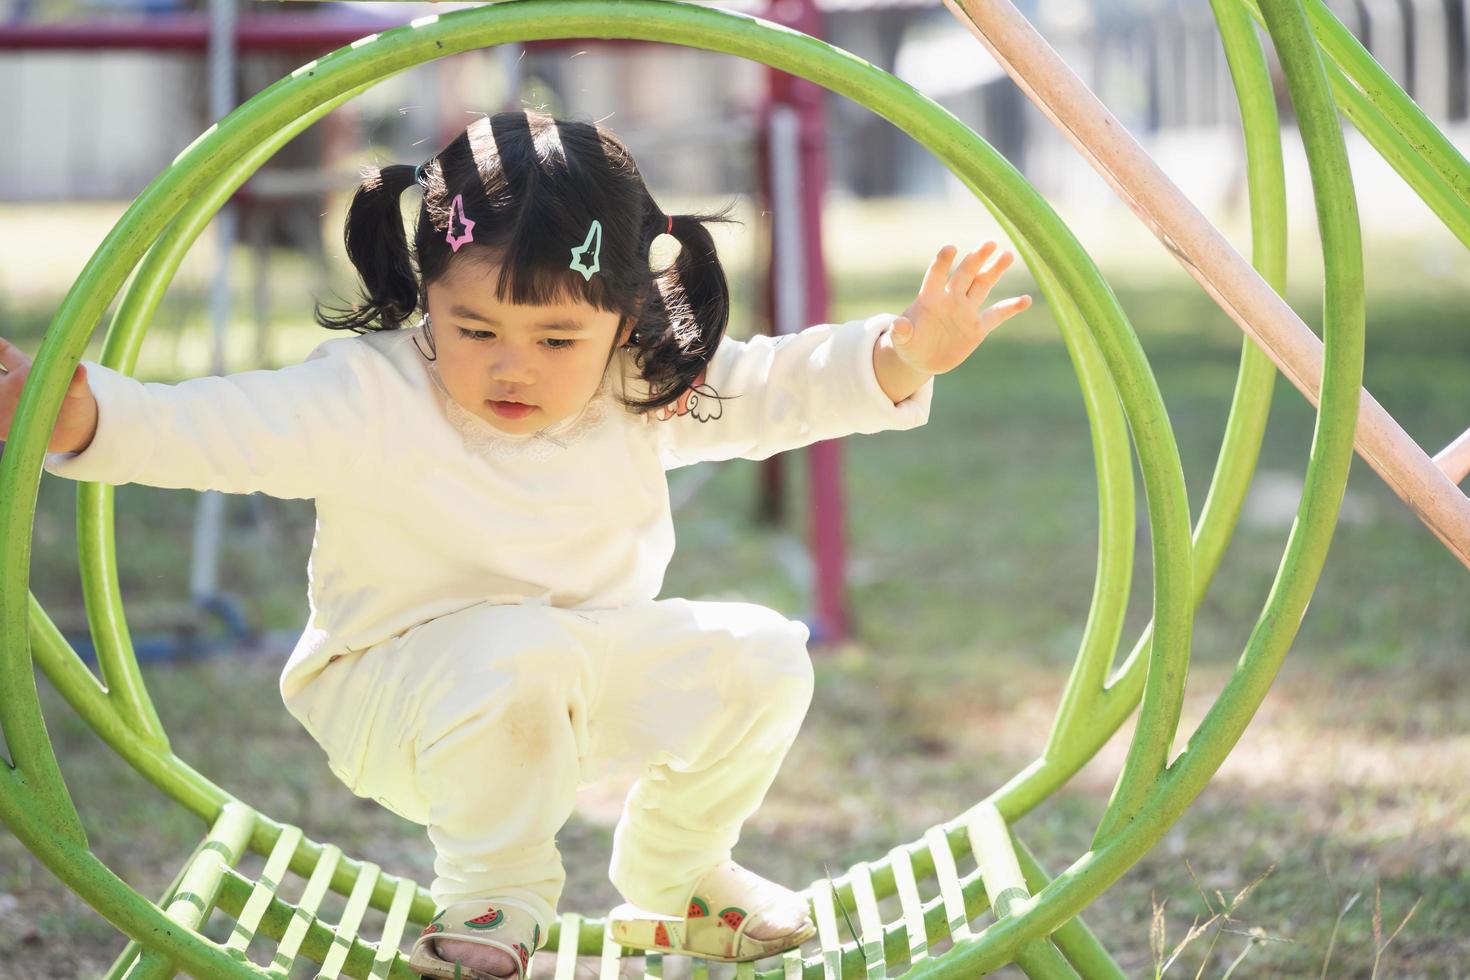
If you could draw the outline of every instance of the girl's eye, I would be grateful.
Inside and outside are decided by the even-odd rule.
[[[578,341],[567,338],[548,338],[546,342],[550,350],[567,350],[573,347]],[[459,332],[462,337],[476,341],[489,339],[494,334],[490,331],[478,330],[470,330],[460,327]]]

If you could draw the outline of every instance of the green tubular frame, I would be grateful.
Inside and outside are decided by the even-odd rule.
[[[1333,95],[1343,113],[1461,242],[1470,248],[1470,163],[1320,0],[1305,0],[1306,11],[1321,49],[1328,59],[1325,64]],[[1263,26],[1264,22],[1257,0],[1239,0]]]
[[[1263,21],[1285,68],[1310,163],[1325,258],[1326,359],[1321,400],[1300,509],[1269,597],[1230,682],[1180,754],[1170,760],[1187,670],[1193,614],[1229,543],[1259,451],[1276,371],[1263,353],[1246,340],[1225,437],[1205,506],[1193,535],[1178,452],[1157,386],[1130,323],[1093,262],[1051,208],[991,146],[947,112],[890,75],[814,38],[740,14],[662,0],[520,0],[419,19],[310,63],[256,96],[198,139],[139,196],[95,253],[60,307],[34,363],[0,472],[0,718],[14,765],[0,771],[0,817],[56,875],[133,940],[141,977],[176,967],[200,977],[263,977],[267,972],[196,933],[173,893],[197,879],[225,912],[290,934],[307,953],[358,975],[402,975],[402,967],[362,944],[334,945],[329,931],[230,868],[242,845],[313,879],[311,887],[351,895],[352,915],[377,907],[399,922],[424,923],[434,912],[427,892],[254,812],[173,755],[133,658],[118,587],[111,487],[84,483],[77,494],[84,594],[104,683],[82,664],[27,589],[33,519],[45,443],[74,367],[108,307],[122,294],[99,361],[131,373],[151,316],[189,246],[229,195],[286,141],[336,106],[402,70],[449,54],[514,41],[572,38],[636,39],[695,47],[750,59],[810,80],[877,112],[930,150],[975,193],[1012,240],[1055,313],[1081,388],[1094,442],[1100,520],[1097,581],[1081,646],[1046,747],[1035,762],[966,813],[812,891],[818,923],[833,923],[832,902],[859,909],[862,940],[841,944],[834,924],[823,932],[823,955],[797,964],[800,977],[882,975],[886,964],[914,961],[906,978],[969,978],[1015,960],[1030,976],[1122,976],[1078,914],[1149,849],[1202,790],[1252,718],[1292,641],[1325,560],[1350,465],[1362,367],[1362,257],[1354,198],[1333,96],[1459,237],[1470,245],[1465,162],[1315,0],[1212,0],[1241,107],[1248,154],[1254,265],[1278,292],[1285,280],[1284,188],[1278,123],[1252,14]],[[80,715],[134,767],[220,833],[229,861],[190,862],[159,908],[98,862],[62,780],[39,707],[31,657]],[[1122,772],[1089,851],[1053,878],[1012,832],[1012,824],[1074,775],[1116,731],[1141,698],[1140,716]],[[1132,581],[1134,500],[1130,438],[1138,452],[1151,531],[1154,619],[1109,679]],[[565,951],[607,955],[601,921],[568,914],[562,921],[576,938]],[[894,894],[904,902],[904,918],[890,925],[877,920],[876,901]],[[943,898],[921,904],[912,883],[932,875],[942,883]],[[973,851],[981,868],[961,881],[953,858]],[[976,934],[968,926],[993,900],[998,918]],[[927,945],[953,937],[952,950],[928,957]]]

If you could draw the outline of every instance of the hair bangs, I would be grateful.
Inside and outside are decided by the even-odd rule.
[[[532,242],[523,239],[523,245],[502,250],[498,258],[499,270],[496,286],[496,296],[502,302],[528,306],[584,303],[601,310],[624,314],[628,307],[625,297],[617,296],[608,277],[600,271],[589,278],[572,268],[571,246],[567,248],[563,256],[552,256],[538,253]]]

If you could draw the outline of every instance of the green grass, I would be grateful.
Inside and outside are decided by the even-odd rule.
[[[1097,526],[1095,476],[1080,394],[1042,302],[940,381],[927,427],[845,440],[851,601],[858,641],[819,656],[817,696],[800,740],[735,855],[763,873],[796,886],[919,835],[1002,784],[1040,750],[1081,633],[1093,585]],[[1470,626],[1464,570],[1361,460],[1356,459],[1328,564],[1281,677],[1233,755],[1181,823],[1085,915],[1130,977],[1153,973],[1148,933],[1159,900],[1171,947],[1206,910],[1185,861],[1207,891],[1229,897],[1275,866],[1234,913],[1238,933],[1257,927],[1279,940],[1252,949],[1233,977],[1317,977],[1332,941],[1331,977],[1369,977],[1374,964],[1373,889],[1381,885],[1384,938],[1417,900],[1422,903],[1380,962],[1379,976],[1459,976],[1470,956],[1470,790],[1463,776],[1470,716],[1463,680]],[[423,832],[334,784],[316,747],[278,703],[278,653],[145,666],[145,676],[179,755],[251,803],[395,871],[428,880],[432,855]],[[1220,440],[1241,340],[1233,325],[1175,269],[1166,277],[1120,272],[1112,281],[1135,322],[1165,398],[1197,516]],[[1470,364],[1469,290],[1401,290],[1412,269],[1373,268],[1366,385],[1432,454],[1466,425],[1464,379]],[[1183,732],[1195,726],[1240,653],[1272,582],[1310,445],[1314,411],[1288,383],[1279,381],[1258,482],[1285,489],[1287,518],[1246,516],[1197,619]],[[801,586],[782,571],[782,534],[803,537],[804,466],[790,457],[792,527],[782,533],[751,524],[759,464],[724,463],[678,522],[679,546],[664,595],[757,600],[796,616],[806,610]],[[106,751],[43,682],[49,729],[99,856],[147,895],[161,892],[202,829]],[[0,837],[0,977],[93,976],[121,949],[122,939],[53,880],[11,837]],[[221,583],[264,628],[299,629],[305,615],[305,567],[314,517],[310,502],[232,498]],[[194,494],[125,486],[116,492],[123,594],[134,622],[164,616],[185,594]],[[1085,851],[1127,746],[1120,734],[1071,784],[1021,823],[1018,831],[1054,873]],[[894,244],[889,273],[853,274],[843,259],[852,239],[835,234],[834,320],[905,306],[922,272],[921,250],[968,239],[941,225]],[[44,479],[34,541],[33,591],[65,628],[79,627],[71,483]],[[569,875],[562,907],[597,912],[617,901],[604,873],[621,787],[593,788],[559,838]],[[1140,493],[1140,544],[1124,644],[1130,646],[1149,617],[1149,561]],[[280,300],[278,362],[303,353],[325,336]],[[3,328],[33,351],[48,303],[10,298]],[[199,340],[165,343],[161,323],[153,377],[187,373]],[[1250,939],[1233,931],[1220,934],[1201,976],[1220,977]],[[1288,296],[1310,325],[1319,324],[1320,297],[1308,281]],[[1195,976],[1209,940],[1189,946],[1167,976]],[[183,323],[203,301],[183,285],[166,323]],[[1034,290],[1018,269],[997,295]],[[833,229],[846,232],[857,212],[839,207]],[[283,276],[282,294],[310,276],[300,268]],[[1363,892],[1331,939],[1339,912],[1354,892]]]

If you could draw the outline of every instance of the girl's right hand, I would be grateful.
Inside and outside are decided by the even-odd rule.
[[[47,452],[80,452],[89,446],[96,431],[98,416],[97,402],[87,382],[85,366],[78,364],[69,385],[47,448]],[[0,387],[0,440],[8,439],[22,389],[32,364],[32,358],[0,336]]]

